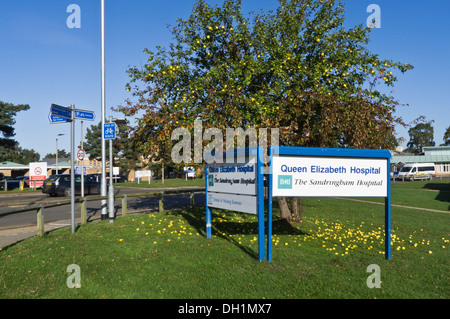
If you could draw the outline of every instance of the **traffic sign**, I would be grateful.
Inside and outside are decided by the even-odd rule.
[[[55,116],[51,115],[51,111],[48,116],[49,121],[51,124],[62,123],[66,123],[71,121],[69,120],[68,119]]]
[[[75,166],[75,175],[82,175],[86,176],[87,175],[87,171],[85,166],[83,166],[83,175],[81,171],[81,166]]]
[[[85,151],[83,149],[79,149],[77,153],[77,157],[79,160],[83,160],[85,156]]]
[[[105,123],[104,126],[104,139],[107,140],[115,139],[116,137],[116,123],[112,122],[113,123]]]
[[[65,107],[53,104],[52,103],[50,111],[51,115],[61,118],[64,118],[70,120],[72,119],[72,109]]]
[[[95,113],[92,111],[80,110],[76,109],[75,111],[74,118],[78,119],[89,120],[94,120],[95,118]]]

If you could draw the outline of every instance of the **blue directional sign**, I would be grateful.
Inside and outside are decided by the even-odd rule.
[[[66,123],[71,121],[69,120],[64,118],[58,117],[51,115],[51,113],[49,113],[48,117],[49,121],[51,124],[60,123]]]
[[[63,118],[70,120],[72,119],[72,109],[70,108],[65,107],[53,104],[52,103],[50,111],[51,115],[56,117]]]
[[[89,120],[94,120],[95,118],[95,113],[92,111],[81,110],[75,109],[75,111],[74,118],[78,119]]]
[[[112,122],[113,123],[105,123],[104,126],[104,139],[107,140],[115,139],[116,137],[116,123]]]

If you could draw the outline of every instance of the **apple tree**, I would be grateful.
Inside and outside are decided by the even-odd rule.
[[[278,9],[244,15],[240,0],[224,0],[221,6],[212,6],[203,0],[197,0],[188,19],[180,19],[170,30],[174,41],[166,47],[157,47],[155,51],[145,49],[149,61],[142,67],[132,67],[127,71],[130,78],[126,88],[134,97],[115,109],[138,119],[132,131],[132,138],[136,146],[146,155],[156,154],[168,160],[172,146],[171,133],[175,128],[182,127],[193,130],[195,120],[201,120],[204,128],[214,127],[223,130],[227,128],[279,128],[279,145],[296,146],[374,148],[390,148],[395,142],[395,124],[406,125],[395,113],[400,103],[388,92],[397,80],[397,75],[413,68],[410,64],[382,58],[368,49],[370,29],[360,25],[349,28],[344,27],[344,6],[340,1],[310,0],[279,0]],[[285,199],[278,198],[283,218],[300,220],[295,199],[291,204],[292,214]]]

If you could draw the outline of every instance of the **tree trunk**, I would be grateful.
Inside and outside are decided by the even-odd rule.
[[[301,221],[301,219],[299,211],[298,198],[296,197],[291,197],[291,213],[292,221],[293,223],[297,223]]]
[[[281,214],[281,218],[287,221],[292,224],[298,223],[301,222],[301,215],[299,211],[298,198],[294,197],[293,196],[290,200],[290,208],[289,206],[286,197],[277,197],[278,206],[279,206]]]
[[[291,214],[287,201],[285,197],[277,197],[278,206],[279,206],[281,214],[281,218],[289,221]]]

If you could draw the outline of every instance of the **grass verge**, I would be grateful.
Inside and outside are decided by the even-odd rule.
[[[396,207],[392,208],[392,259],[388,261],[384,259],[384,208],[377,205],[350,202],[329,198],[306,198],[302,202],[306,210],[305,220],[298,227],[292,227],[274,218],[273,263],[259,262],[257,255],[257,221],[255,216],[216,210],[212,212],[213,239],[205,238],[205,208],[131,216],[116,219],[115,223],[97,222],[80,227],[74,235],[68,228],[51,232],[42,238],[34,237],[0,251],[0,298],[188,298],[283,298],[449,298],[449,214],[415,211]],[[366,283],[369,274],[366,267],[376,263],[381,269],[381,288],[369,289]],[[81,288],[68,289],[66,282],[70,274],[66,268],[73,263],[80,267]]]

